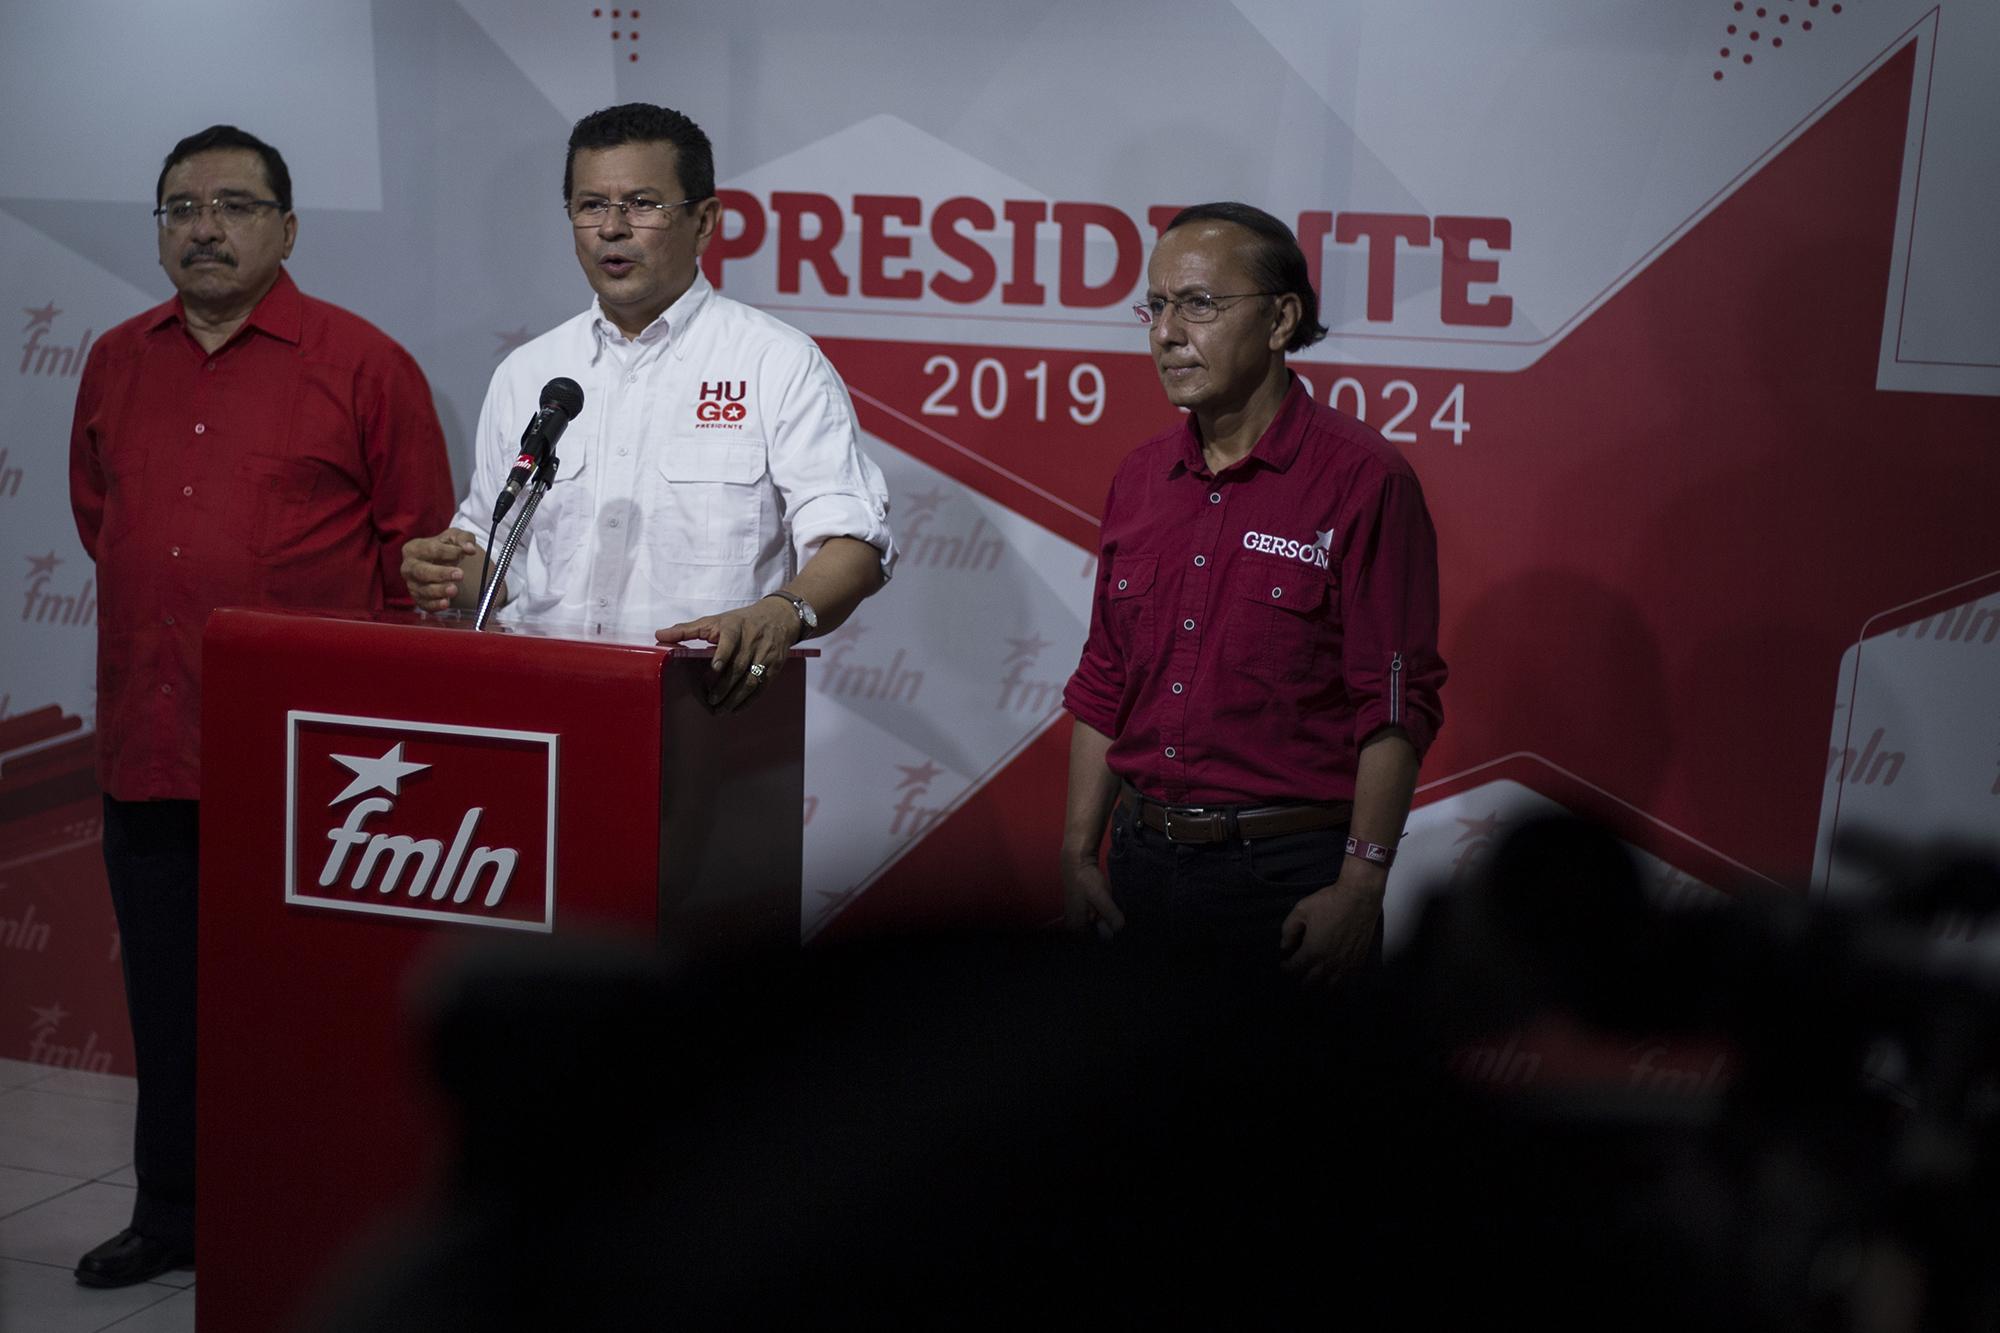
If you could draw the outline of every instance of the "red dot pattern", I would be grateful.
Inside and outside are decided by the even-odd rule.
[[[636,28],[617,28],[611,30],[610,37],[614,44],[623,42],[636,44],[640,34]],[[610,11],[610,16],[614,21],[625,18],[626,12],[623,8],[615,8]],[[590,15],[594,19],[601,19],[605,17],[605,11],[601,8],[593,8]],[[634,49],[627,54],[628,63],[636,63],[640,57]],[[635,8],[630,11],[630,18],[635,21],[641,17],[641,11]]]
[[[1742,14],[1748,12],[1758,19],[1769,19],[1775,6],[1768,0],[1761,7],[1751,0],[1732,0],[1730,14]],[[1758,27],[1740,33],[1738,23],[1730,22],[1725,25],[1726,36],[1758,43],[1765,40],[1763,31]],[[1719,47],[1718,56],[1725,61],[1739,56],[1744,65],[1754,64],[1752,54],[1733,52],[1729,45]],[[1774,52],[1784,47],[1783,36],[1775,32],[1769,38],[1768,45]],[[1788,11],[1775,14],[1778,27],[1788,27],[1791,23],[1791,15]],[[1801,19],[1798,26],[1800,33],[1811,33],[1814,28],[1813,19]],[[1837,15],[1845,9],[1843,3],[1828,3],[1826,12]],[[1820,9],[1821,0],[1803,0],[1807,9]],[[1725,70],[1718,68],[1712,71],[1712,80],[1719,81],[1725,77]],[[1788,6],[1797,0],[1782,0]]]

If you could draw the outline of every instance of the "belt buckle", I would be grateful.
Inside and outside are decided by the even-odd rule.
[[[1163,832],[1170,842],[1178,842],[1174,829],[1174,819],[1177,808],[1184,818],[1204,815],[1208,813],[1204,807],[1176,807],[1162,804],[1163,822]]]

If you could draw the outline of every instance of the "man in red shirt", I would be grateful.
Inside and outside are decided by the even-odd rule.
[[[1187,411],[1184,422],[1135,449],[1117,470],[1101,522],[1101,556],[1089,640],[1063,699],[1074,720],[1061,868],[1069,923],[1194,952],[1228,967],[1328,984],[1380,954],[1382,897],[1423,754],[1441,722],[1435,536],[1414,471],[1374,429],[1310,400],[1284,358],[1324,336],[1301,248],[1282,222],[1248,205],[1221,202],[1183,210],[1162,236],[1149,263],[1147,302],[1138,308],[1168,400]],[[1098,850],[1116,804],[1107,877]]]
[[[138,1189],[131,1226],[83,1257],[75,1276],[85,1285],[122,1287],[194,1259],[195,996],[201,631],[211,610],[226,605],[376,609],[403,595],[399,554],[404,541],[442,526],[454,503],[440,423],[422,372],[403,348],[353,314],[303,295],[282,268],[297,233],[289,174],[278,151],[233,126],[214,126],[175,145],[156,184],[159,260],[179,295],[112,330],[93,348],[81,380],[71,439],[71,495],[81,541],[99,569],[98,778],[104,793],[104,853],[117,920],[140,1087],[134,1150]]]

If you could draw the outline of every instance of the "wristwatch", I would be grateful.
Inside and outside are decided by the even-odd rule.
[[[766,596],[780,598],[791,603],[796,612],[802,628],[800,639],[811,637],[818,630],[819,624],[817,615],[813,607],[803,598],[793,593],[783,590],[778,590]]]

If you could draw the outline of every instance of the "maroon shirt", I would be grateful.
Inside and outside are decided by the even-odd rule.
[[[1324,801],[1353,797],[1359,744],[1384,727],[1400,727],[1422,756],[1441,724],[1436,541],[1417,479],[1403,457],[1368,426],[1310,400],[1295,378],[1280,411],[1248,456],[1217,475],[1204,462],[1193,419],[1141,445],[1123,461],[1112,483],[1101,525],[1101,556],[1089,638],[1063,700],[1074,716],[1113,739],[1108,766],[1144,794],[1173,803]]]
[[[114,328],[93,348],[82,377],[71,434],[71,494],[79,535],[98,568],[98,777],[105,792],[125,800],[198,798],[201,634],[210,611],[221,606],[375,609],[408,596],[399,574],[401,545],[446,527],[454,505],[448,458],[427,382],[413,359],[386,335],[345,310],[303,295],[283,273],[229,342],[211,355],[186,330],[178,297]]]

